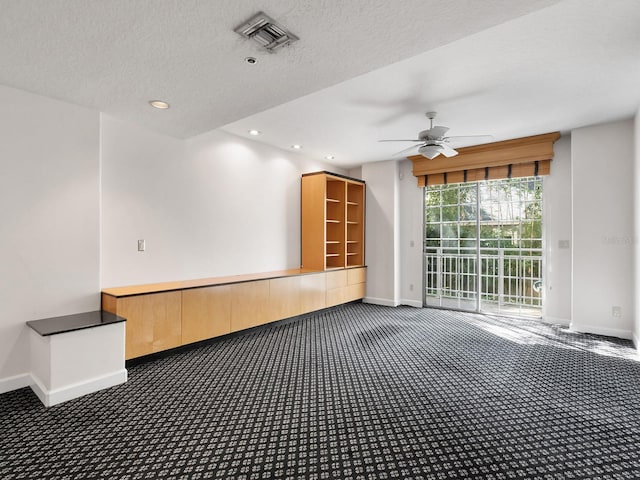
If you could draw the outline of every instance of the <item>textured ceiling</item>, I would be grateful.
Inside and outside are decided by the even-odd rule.
[[[491,134],[496,141],[555,131],[568,131],[574,128],[633,116],[640,103],[640,0],[567,0],[560,3],[501,24],[323,90],[292,101],[225,126],[224,130],[246,137],[248,128],[262,130],[261,141],[287,149],[292,143],[303,144],[305,154],[320,159],[327,155],[335,155],[334,164],[349,167],[372,161],[389,159],[412,143],[378,143],[379,139],[416,138],[418,132],[428,127],[427,110],[439,111],[436,124],[451,126],[450,135]]]
[[[166,134],[184,139],[217,128],[248,138],[248,129],[260,129],[264,134],[251,139],[283,148],[302,143],[304,155],[318,159],[334,154],[333,164],[345,167],[391,158],[407,144],[377,143],[384,138],[412,138],[429,124],[423,113],[438,110],[437,124],[450,126],[450,135],[492,134],[497,140],[573,128],[632,116],[640,103],[640,0],[273,0],[261,3],[254,0],[0,0],[0,84],[86,106]],[[232,30],[261,9],[301,39],[293,45],[270,55]],[[163,111],[152,109],[147,102],[152,99],[168,100],[173,108]],[[243,61],[246,56],[255,56],[259,62],[252,67]]]
[[[265,3],[252,0],[0,0],[0,83],[6,85],[89,107],[170,135],[185,138],[219,127],[390,64],[419,54],[552,4],[558,0],[348,0],[273,0]],[[300,41],[274,54],[264,53],[257,46],[235,34],[232,30],[259,10],[263,10],[299,37]],[[413,92],[404,88],[374,98],[382,107],[397,100],[409,102]],[[164,99],[173,105],[169,111],[155,111],[146,104],[152,99]],[[402,83],[411,82],[409,88],[419,88],[427,78],[401,79]],[[259,62],[251,67],[243,61],[246,56],[256,56]],[[310,114],[295,112],[295,118],[304,120]]]

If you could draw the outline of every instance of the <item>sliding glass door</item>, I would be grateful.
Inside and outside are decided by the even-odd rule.
[[[542,180],[538,177],[520,178],[445,185],[429,186],[425,188],[425,240],[424,245],[425,305],[467,310],[541,317],[542,299]]]

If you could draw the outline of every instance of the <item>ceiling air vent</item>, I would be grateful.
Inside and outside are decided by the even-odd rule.
[[[256,42],[265,49],[271,52],[279,48],[298,40],[300,39],[278,24],[263,12],[260,12],[234,30],[237,33]]]

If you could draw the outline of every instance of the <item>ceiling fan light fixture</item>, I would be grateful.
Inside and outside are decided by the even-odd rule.
[[[433,159],[443,152],[443,148],[439,145],[423,145],[418,150],[421,155],[429,159]]]

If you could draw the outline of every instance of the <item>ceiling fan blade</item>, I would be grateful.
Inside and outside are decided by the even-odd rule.
[[[419,139],[387,139],[383,140],[378,140],[378,142],[423,142],[423,140]]]
[[[467,136],[452,136],[444,138],[444,140],[456,143],[457,142],[464,143],[468,142],[472,142],[475,144],[486,143],[490,142],[495,138],[491,135],[471,135]]]
[[[394,157],[406,154],[415,149],[419,148],[419,145],[413,145],[409,147],[393,154],[392,153],[392,157]]]
[[[444,143],[440,144],[442,151],[441,153],[446,157],[450,158],[451,157],[458,155],[458,152],[447,144],[443,142]]]

